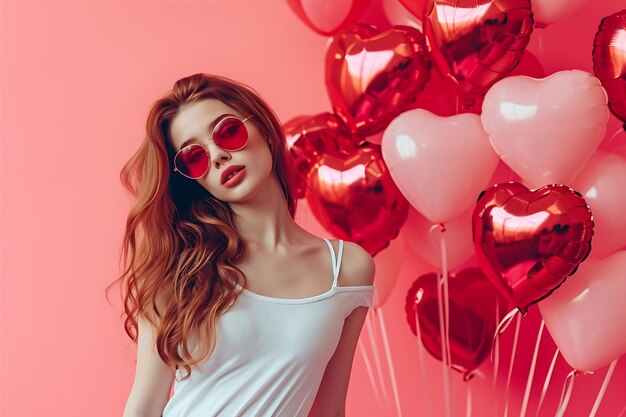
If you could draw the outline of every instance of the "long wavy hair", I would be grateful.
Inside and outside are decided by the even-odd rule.
[[[283,127],[275,113],[256,91],[246,85],[221,76],[199,73],[177,80],[172,89],[155,102],[149,112],[146,125],[146,134],[138,149],[121,170],[120,178],[123,185],[133,198],[133,204],[127,218],[120,255],[123,272],[106,290],[119,282],[124,308],[124,329],[136,344],[138,333],[137,318],[142,317],[154,326],[156,334],[156,348],[160,357],[173,370],[184,366],[187,379],[191,374],[191,368],[207,358],[214,351],[216,325],[218,318],[233,305],[239,296],[235,286],[239,276],[246,280],[242,271],[235,266],[244,254],[245,246],[233,223],[234,216],[229,204],[216,198],[195,181],[173,172],[174,150],[169,139],[169,126],[183,105],[210,98],[219,100],[244,114],[255,114],[252,119],[270,145],[273,162],[273,172],[280,184],[291,216],[295,215],[297,200],[295,193],[295,169],[290,157]],[[187,342],[191,336],[197,343],[198,355],[192,355]]]

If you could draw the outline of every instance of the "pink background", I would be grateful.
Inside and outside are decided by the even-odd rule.
[[[311,31],[292,13],[284,0],[199,1],[117,0],[2,0],[1,7],[1,256],[1,364],[0,415],[7,417],[59,416],[121,416],[134,376],[135,349],[121,327],[121,304],[114,290],[108,303],[103,290],[118,274],[118,251],[129,201],[119,181],[119,171],[142,139],[148,106],[178,78],[201,71],[226,75],[252,85],[270,102],[283,122],[297,116],[331,110],[325,89],[323,62],[327,39]],[[406,291],[415,278],[433,268],[404,249],[401,242],[411,238],[401,234],[394,250],[402,267],[391,297],[382,308],[403,416],[423,416],[423,406],[429,404],[435,415],[442,415],[441,363],[426,356],[427,388],[420,384],[416,342],[406,323],[403,310]],[[592,72],[591,50],[594,35],[601,18],[624,7],[618,0],[590,1],[569,17],[533,34],[529,48],[549,73],[571,67]],[[455,373],[451,375],[457,415],[465,415],[465,399],[471,386],[474,416],[491,416],[494,405],[505,403],[504,380],[491,387],[491,366],[488,360],[481,369],[485,376],[466,383]],[[390,402],[382,406],[376,402],[361,353],[357,350],[347,404],[347,417],[394,416],[393,397],[387,371],[384,375]],[[524,320],[510,395],[512,415],[518,415],[540,318],[535,307]],[[604,368],[593,375],[577,378],[567,416],[587,416],[606,372]],[[619,416],[625,407],[626,361],[621,359],[597,416]],[[554,347],[548,334],[544,334],[527,415],[532,415]],[[554,414],[568,366],[560,357],[541,416]],[[509,362],[512,327],[502,337],[501,368]],[[298,221],[325,236],[303,204]],[[380,19],[380,0],[374,0],[363,21]],[[614,141],[612,148],[626,156],[625,135]],[[372,360],[372,348],[365,328],[361,342]],[[613,115],[607,131],[607,138],[620,127]],[[377,351],[385,356],[381,337]],[[379,265],[380,272],[391,265]]]

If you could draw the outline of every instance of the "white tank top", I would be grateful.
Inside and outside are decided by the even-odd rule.
[[[337,258],[329,240],[324,238],[330,250],[333,273],[332,287],[324,293],[304,298],[276,298],[253,293],[238,285],[242,292],[236,303],[218,319],[216,330],[216,347],[210,357],[200,364],[200,372],[194,367],[189,380],[179,381],[185,374],[184,368],[177,368],[173,394],[162,413],[162,417],[307,417],[313,403],[327,364],[334,353],[339,341],[345,319],[358,306],[371,306],[375,286],[337,286],[344,242],[340,239]]]

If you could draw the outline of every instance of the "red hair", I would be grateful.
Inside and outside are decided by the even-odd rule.
[[[245,275],[235,266],[244,253],[245,246],[233,223],[233,212],[228,204],[217,199],[195,181],[173,173],[174,150],[169,137],[169,126],[183,105],[210,98],[217,99],[244,114],[254,114],[252,121],[271,145],[274,172],[280,184],[291,216],[295,215],[297,200],[295,193],[295,170],[290,157],[283,128],[277,116],[256,91],[246,85],[221,76],[199,73],[177,80],[172,89],[154,103],[149,113],[146,125],[146,134],[139,148],[125,165],[120,174],[121,183],[135,200],[127,218],[120,256],[124,271],[111,285],[121,283],[126,332],[136,344],[138,331],[137,317],[144,317],[155,327],[157,352],[171,368],[185,366],[187,380],[193,367],[205,359],[214,351],[216,323],[220,316],[232,306],[239,296],[235,286],[240,275],[245,280]],[[192,357],[187,343],[190,336],[197,340],[200,356]]]

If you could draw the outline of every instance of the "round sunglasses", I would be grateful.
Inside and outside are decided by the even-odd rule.
[[[246,145],[248,141],[248,131],[243,123],[255,115],[250,115],[242,120],[234,116],[227,116],[220,120],[215,126],[209,138],[201,144],[191,144],[184,147],[177,152],[174,158],[174,170],[188,178],[193,179],[197,179],[205,175],[209,167],[209,152],[203,147],[209,140],[213,140],[218,147],[226,151],[237,151],[243,149]]]

